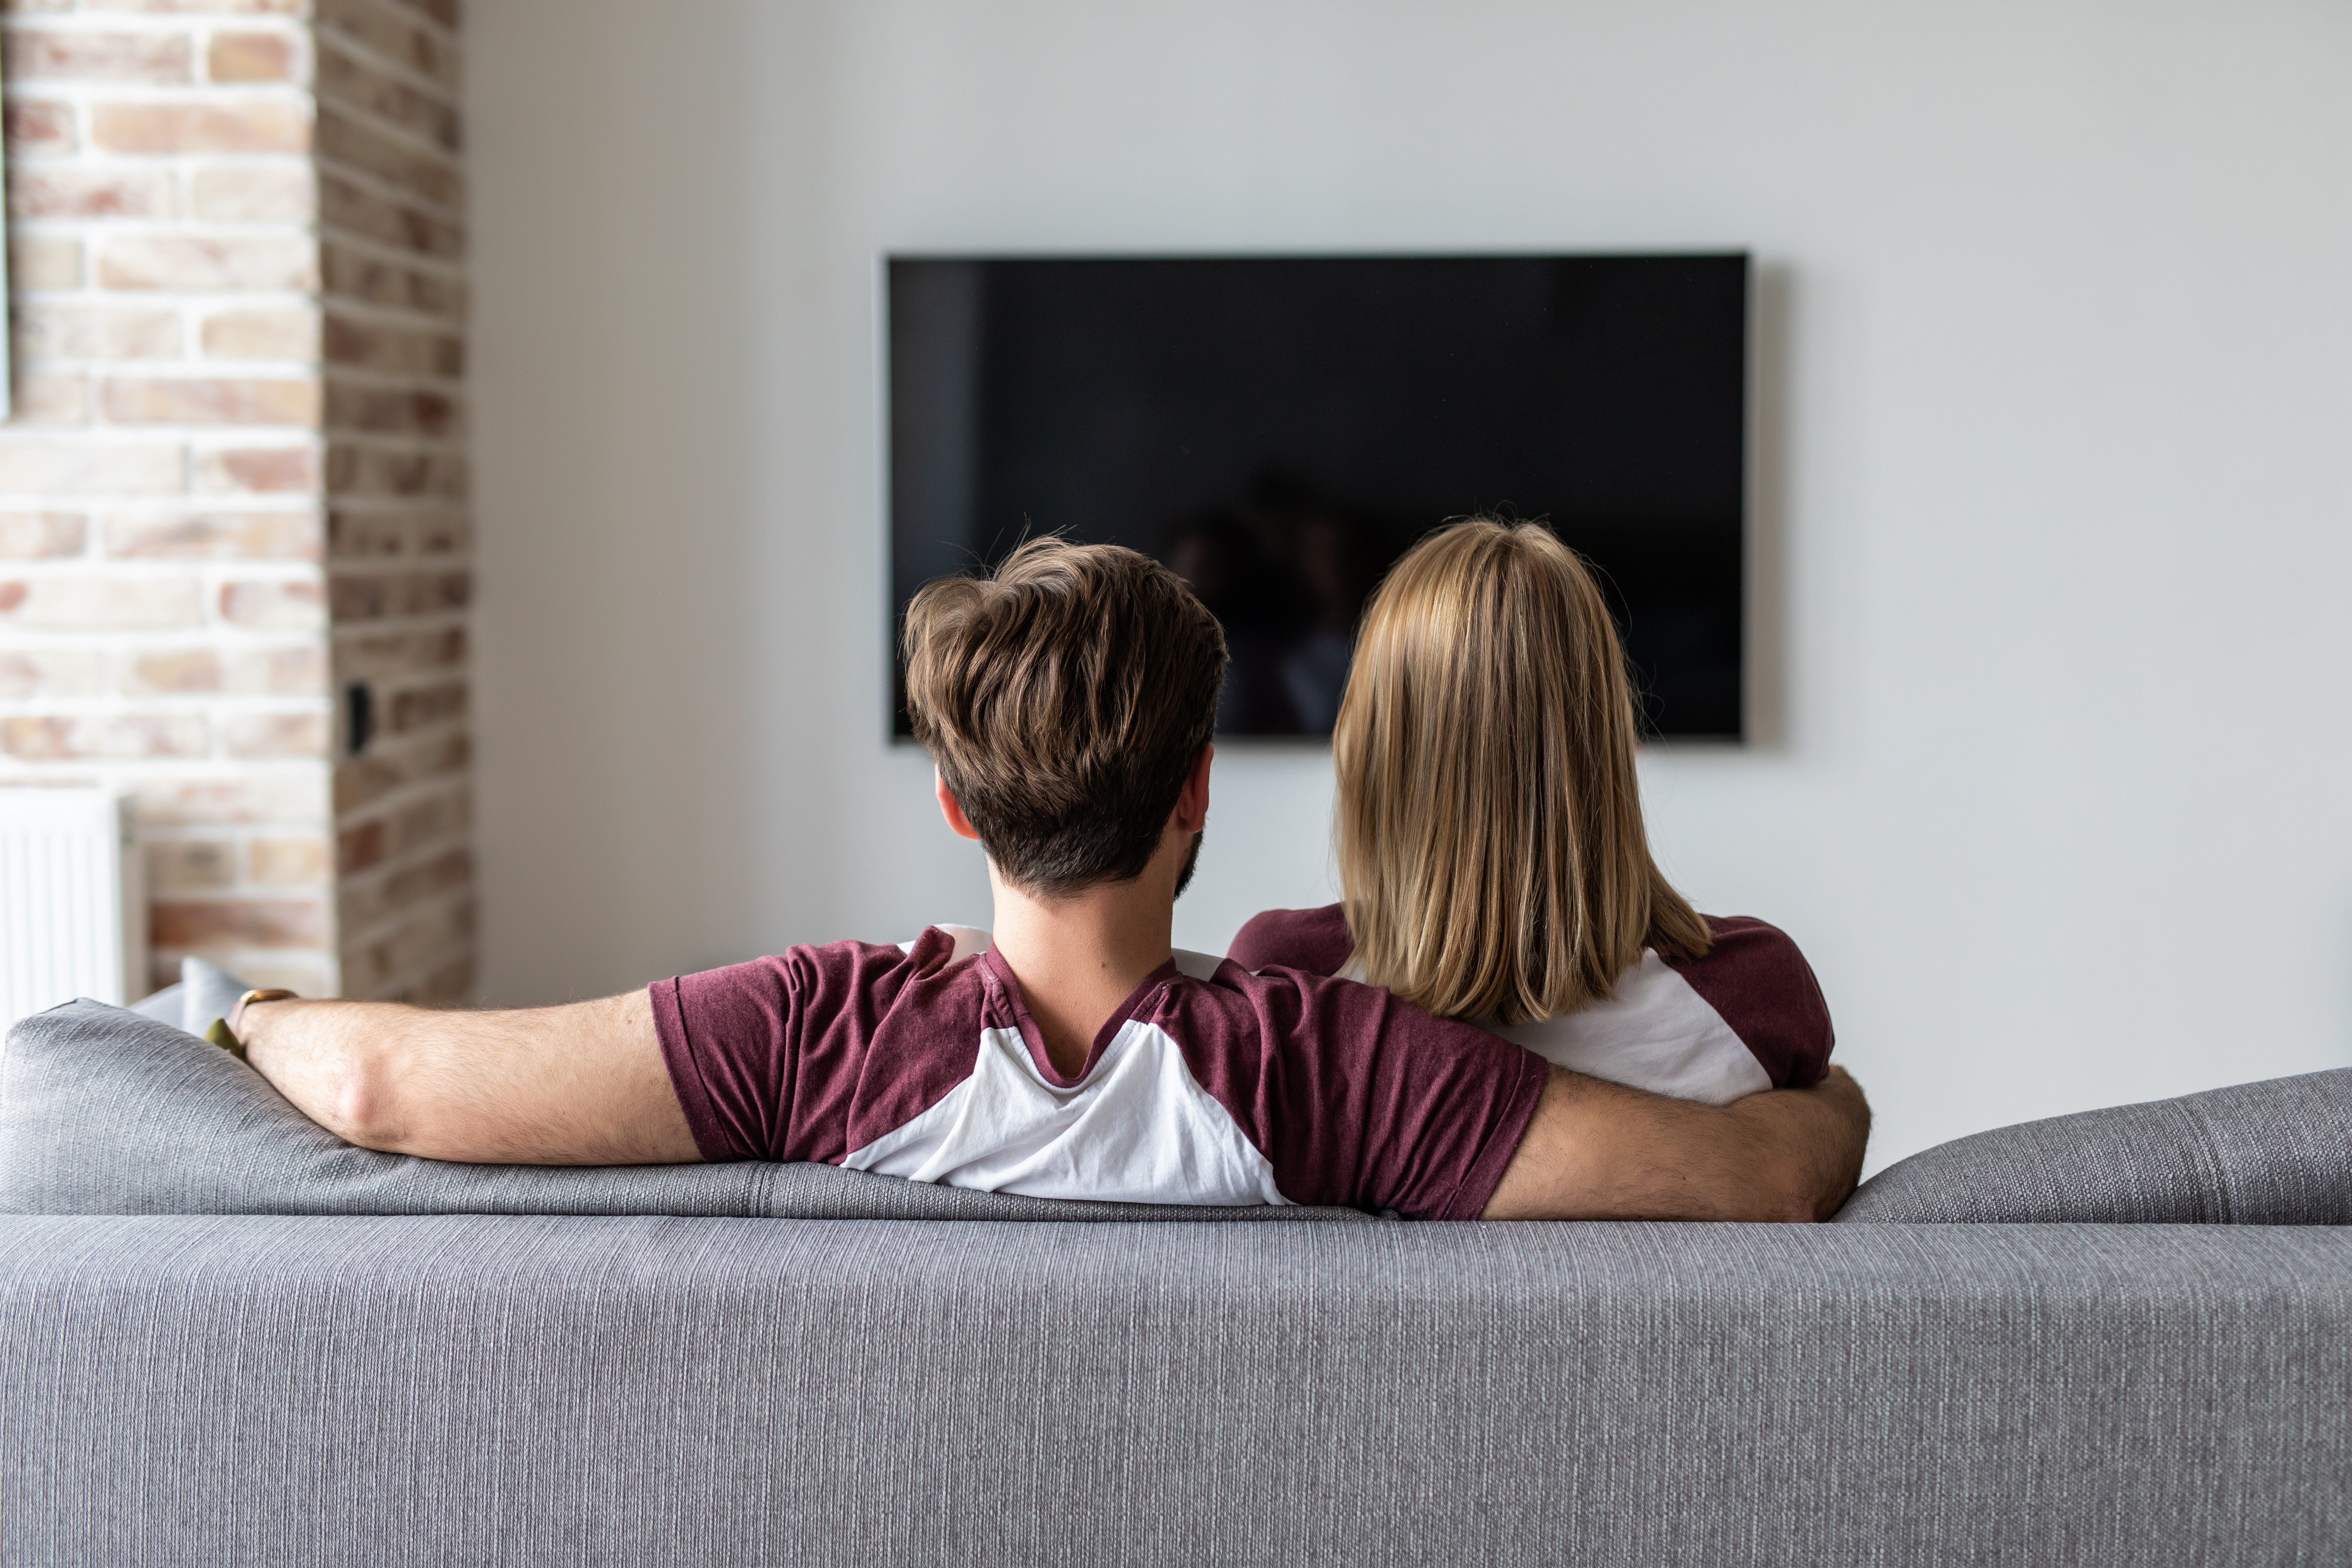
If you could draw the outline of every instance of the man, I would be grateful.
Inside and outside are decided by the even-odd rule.
[[[841,942],[671,981],[606,1000],[516,1012],[443,1013],[389,1004],[253,1000],[229,1024],[253,1064],[320,1123],[362,1146],[450,1160],[549,1163],[813,1159],[924,1181],[1049,1196],[1203,1204],[1328,1203],[1435,1217],[1658,1217],[1801,1220],[1826,1216],[1854,1184],[1868,1110],[1843,1072],[1812,1090],[1769,1092],[1716,1110],[1571,1075],[1471,1026],[1436,1019],[1378,989],[1277,968],[1260,973],[1171,948],[1172,903],[1190,878],[1208,812],[1212,731],[1227,657],[1218,623],[1172,573],[1131,551],[1039,540],[988,577],[941,580],[919,594],[908,615],[908,700],[949,826],[985,846],[995,902],[992,933],[931,928],[906,948]]]

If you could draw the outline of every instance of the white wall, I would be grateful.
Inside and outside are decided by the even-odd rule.
[[[930,920],[987,918],[977,855],[934,826],[923,760],[886,747],[875,259],[895,247],[1131,249],[1751,247],[1766,271],[1759,491],[1761,744],[1654,752],[1644,765],[1657,847],[1701,907],[1782,923],[1811,954],[1881,1120],[1873,1164],[1985,1125],[2352,1060],[2352,13],[2335,4],[1551,4],[1349,0],[642,5],[638,0],[476,0],[472,26],[488,990],[499,1001],[546,1001],[836,935],[895,938]],[[1255,908],[1328,899],[1325,753],[1234,747],[1220,758],[1208,851],[1178,940],[1213,949]]]

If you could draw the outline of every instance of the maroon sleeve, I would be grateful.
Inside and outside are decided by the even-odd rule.
[[[1345,920],[1344,905],[1335,903],[1315,910],[1265,910],[1244,924],[1229,947],[1227,958],[1254,973],[1278,965],[1326,976],[1339,974],[1352,956],[1354,944]]]
[[[1252,976],[1229,961],[1210,984],[1183,986],[1177,1002],[1182,1024],[1174,1030],[1196,1079],[1228,1109],[1270,1161],[1279,1190],[1295,1202],[1396,1210],[1421,1218],[1472,1219],[1484,1210],[1527,1129],[1549,1070],[1536,1055],[1466,1024],[1439,1019],[1377,987],[1286,972]]]
[[[1717,1012],[1754,1054],[1775,1087],[1806,1088],[1819,1081],[1825,1073],[1834,1041],[1830,1014],[1814,973],[1793,941],[1775,927],[1749,917],[1707,918],[1713,942],[1707,954],[1693,960],[1661,952],[1661,957]]]
[[[869,1044],[925,948],[920,942],[912,956],[896,947],[846,942],[791,948],[784,954],[656,983],[648,988],[656,1026],[672,1082],[699,1151],[706,1161],[755,1160],[839,1162],[847,1153],[851,1113]]]

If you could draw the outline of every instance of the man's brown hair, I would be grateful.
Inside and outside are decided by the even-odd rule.
[[[1043,896],[1066,896],[1095,884],[1139,877],[1151,859],[1195,759],[1211,740],[1228,655],[1220,624],[1182,581],[1162,564],[1118,545],[1076,545],[1050,536],[1024,542],[991,574],[938,579],[918,592],[907,611],[903,637],[912,727],[1003,876]]]

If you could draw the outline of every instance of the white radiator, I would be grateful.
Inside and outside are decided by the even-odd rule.
[[[0,788],[0,1026],[79,995],[121,1005],[147,992],[146,902],[128,797],[100,788]]]

